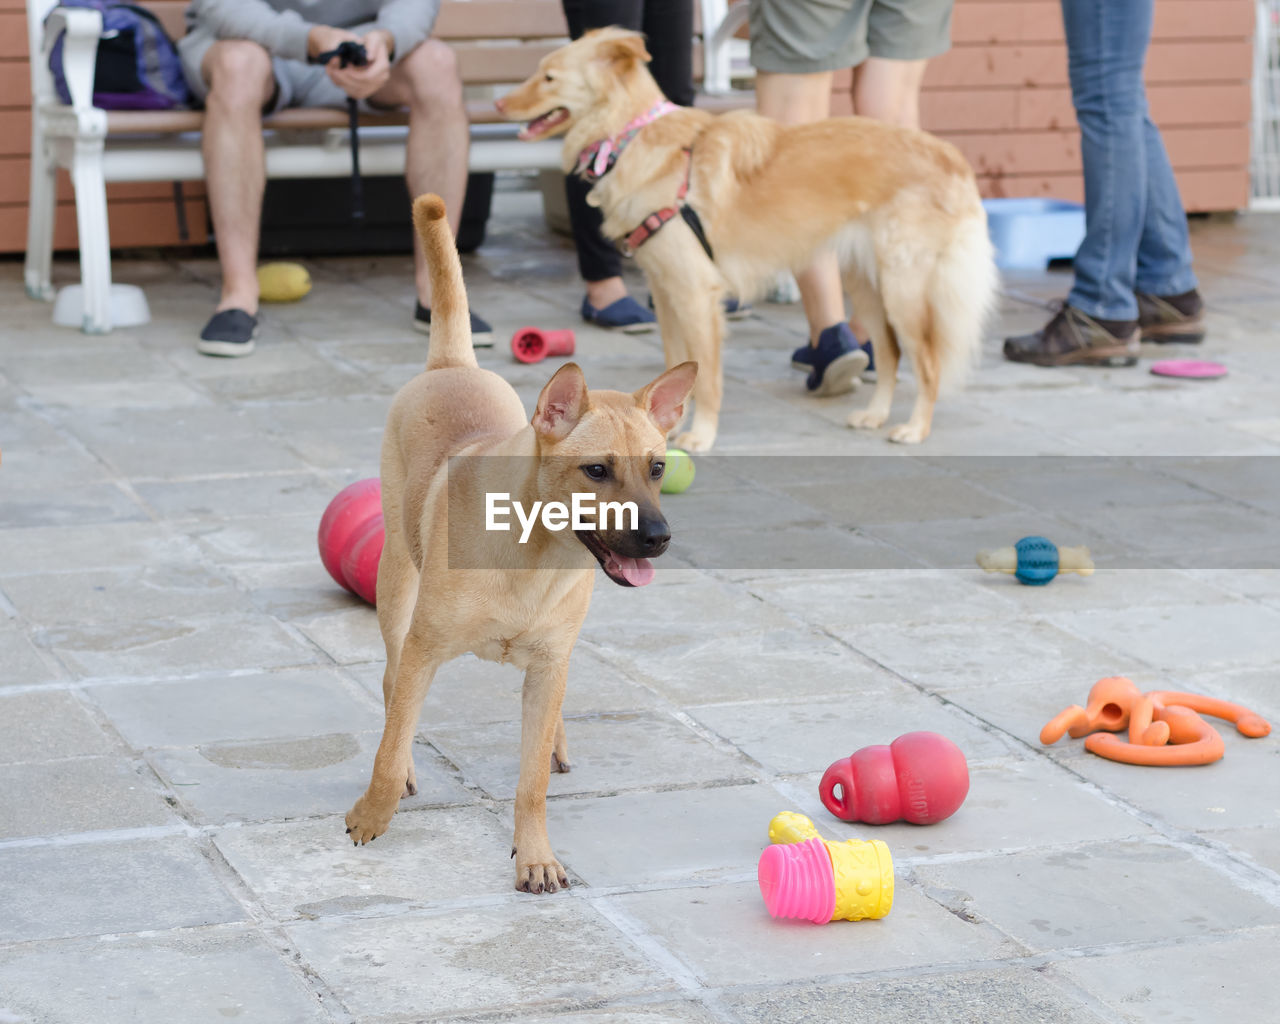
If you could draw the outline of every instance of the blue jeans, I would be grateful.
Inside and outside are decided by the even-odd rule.
[[[1161,296],[1180,294],[1196,287],[1185,214],[1160,133],[1149,117],[1142,69],[1151,35],[1154,0],[1061,0],[1068,50],[1072,96],[1082,134],[1087,234],[1075,257],[1075,282],[1067,303],[1093,317],[1128,321],[1138,317],[1134,290]]]

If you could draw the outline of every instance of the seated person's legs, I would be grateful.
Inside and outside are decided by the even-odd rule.
[[[252,336],[258,305],[256,266],[260,216],[265,177],[261,110],[271,101],[276,89],[271,57],[263,47],[246,40],[215,41],[207,50],[199,64],[207,92],[202,144],[208,198],[223,280],[217,313],[203,333],[197,348],[210,355],[246,355],[253,350]]]

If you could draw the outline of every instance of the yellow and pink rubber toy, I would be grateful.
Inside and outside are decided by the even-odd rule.
[[[771,917],[807,920],[820,924],[836,920],[880,919],[892,909],[894,886],[892,858],[887,845],[881,840],[849,840],[841,842],[821,839],[810,819],[796,812],[782,812],[773,818],[768,829],[771,845],[764,850],[758,864],[758,883]]]
[[[1210,764],[1224,757],[1225,748],[1219,732],[1200,716],[1209,715],[1230,721],[1245,737],[1256,738],[1268,735],[1272,726],[1259,715],[1240,705],[1202,695],[1173,691],[1154,690],[1144,694],[1127,677],[1111,677],[1098,681],[1091,690],[1086,708],[1074,705],[1057,714],[1041,731],[1040,742],[1051,746],[1065,733],[1076,739],[1087,735],[1085,749],[1102,757],[1124,763],[1151,766],[1177,766]],[[1127,730],[1128,743],[1112,734]]]

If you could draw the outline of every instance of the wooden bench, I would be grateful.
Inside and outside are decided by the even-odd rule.
[[[81,324],[86,333],[105,333],[113,328],[113,307],[106,183],[203,180],[199,133],[205,116],[201,111],[107,111],[91,106],[92,87],[101,15],[87,8],[59,8],[56,0],[26,0],[32,87],[32,144],[27,246],[24,279],[28,296],[47,301],[54,297],[51,272],[58,167],[70,172],[74,192],[81,264]],[[471,171],[559,168],[560,141],[527,143],[516,140],[517,126],[504,123],[493,107],[493,98],[531,74],[541,58],[568,40],[560,0],[444,0],[433,35],[449,43],[457,53],[472,130]],[[323,108],[288,109],[264,118],[268,178],[341,177],[351,172],[351,153],[346,110]],[[700,0],[699,23],[717,27],[703,34],[697,67],[704,71],[702,104],[726,109],[752,103],[751,92],[730,89],[733,36],[744,20],[745,4],[729,6],[725,0]],[[360,165],[364,175],[396,175],[404,172],[407,111],[360,116]],[[58,35],[65,32],[64,65],[73,103],[64,105],[55,94],[47,55]],[[173,39],[185,34],[185,2],[147,2]],[[128,293],[135,305],[142,295]]]

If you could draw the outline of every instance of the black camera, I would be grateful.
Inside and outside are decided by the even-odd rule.
[[[342,68],[350,66],[363,67],[368,64],[367,51],[362,43],[352,40],[344,40],[335,49],[318,54],[314,61],[319,64],[326,64],[335,57],[339,59]]]

